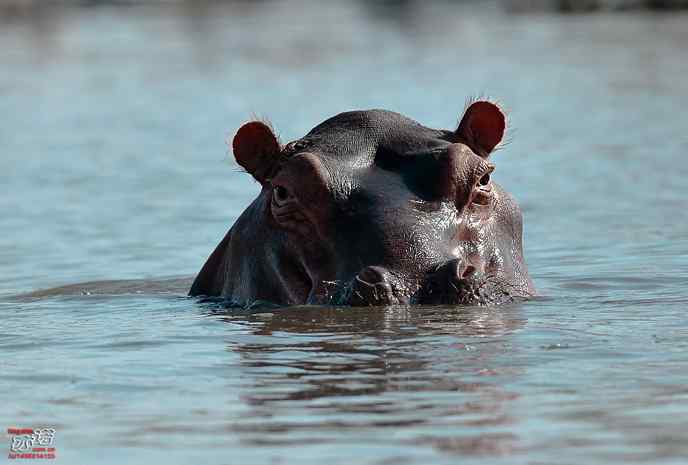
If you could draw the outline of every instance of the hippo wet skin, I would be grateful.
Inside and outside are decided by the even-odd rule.
[[[430,129],[402,115],[382,110],[343,112],[318,125],[302,138],[282,146],[269,126],[260,121],[244,123],[233,139],[232,146],[236,161],[262,185],[261,192],[230,229],[203,266],[189,291],[192,296],[217,296],[240,306],[260,300],[282,305],[303,304],[331,304],[335,305],[450,304],[491,305],[531,296],[535,293],[522,252],[522,214],[514,199],[490,179],[494,166],[488,158],[502,140],[506,127],[506,116],[495,103],[477,100],[468,106],[456,130]]]

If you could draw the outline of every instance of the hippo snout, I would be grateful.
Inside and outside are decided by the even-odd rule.
[[[461,259],[452,259],[430,272],[416,286],[418,290],[409,293],[409,287],[414,287],[385,268],[380,266],[369,266],[360,271],[348,286],[348,304],[355,306],[381,306],[411,303],[431,305],[436,304],[476,304],[476,284],[479,280],[475,278],[480,274],[474,266]]]

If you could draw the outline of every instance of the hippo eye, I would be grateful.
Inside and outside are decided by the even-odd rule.
[[[275,202],[275,203],[279,204],[283,203],[288,200],[290,196],[289,192],[285,187],[280,185],[275,185],[277,186],[274,186],[273,194],[273,198]]]

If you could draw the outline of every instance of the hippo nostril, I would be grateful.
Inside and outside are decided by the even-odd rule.
[[[471,276],[476,272],[476,268],[472,265],[466,264],[460,259],[456,259],[449,262],[448,266],[448,270],[450,279],[457,280],[467,279]]]
[[[490,175],[491,174],[487,173],[481,177],[479,181],[479,184],[482,186],[486,186],[489,184],[490,180]]]
[[[464,270],[461,276],[462,279],[466,279],[473,275],[475,273],[476,269],[474,266],[468,265]]]
[[[356,277],[356,279],[365,283],[372,284],[381,283],[386,281],[385,276],[385,272],[384,268],[376,266],[369,266],[360,271]]]
[[[389,273],[385,268],[376,266],[369,266],[360,271],[356,276],[350,288],[351,292],[350,297],[349,304],[353,306],[364,306],[389,305],[400,302],[395,296],[395,292],[389,278]]]

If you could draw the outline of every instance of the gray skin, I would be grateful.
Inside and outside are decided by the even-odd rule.
[[[506,126],[504,114],[493,102],[477,101],[468,107],[456,131],[430,129],[400,114],[382,110],[356,111],[338,114],[317,126],[304,137],[282,147],[268,125],[254,120],[241,127],[232,141],[236,161],[263,186],[259,195],[238,219],[204,265],[191,287],[190,295],[223,297],[233,304],[247,305],[260,300],[282,305],[305,304],[326,304],[359,306],[401,304],[494,304],[535,295],[522,252],[522,215],[515,200],[489,178],[494,168],[488,157],[502,139]]]

